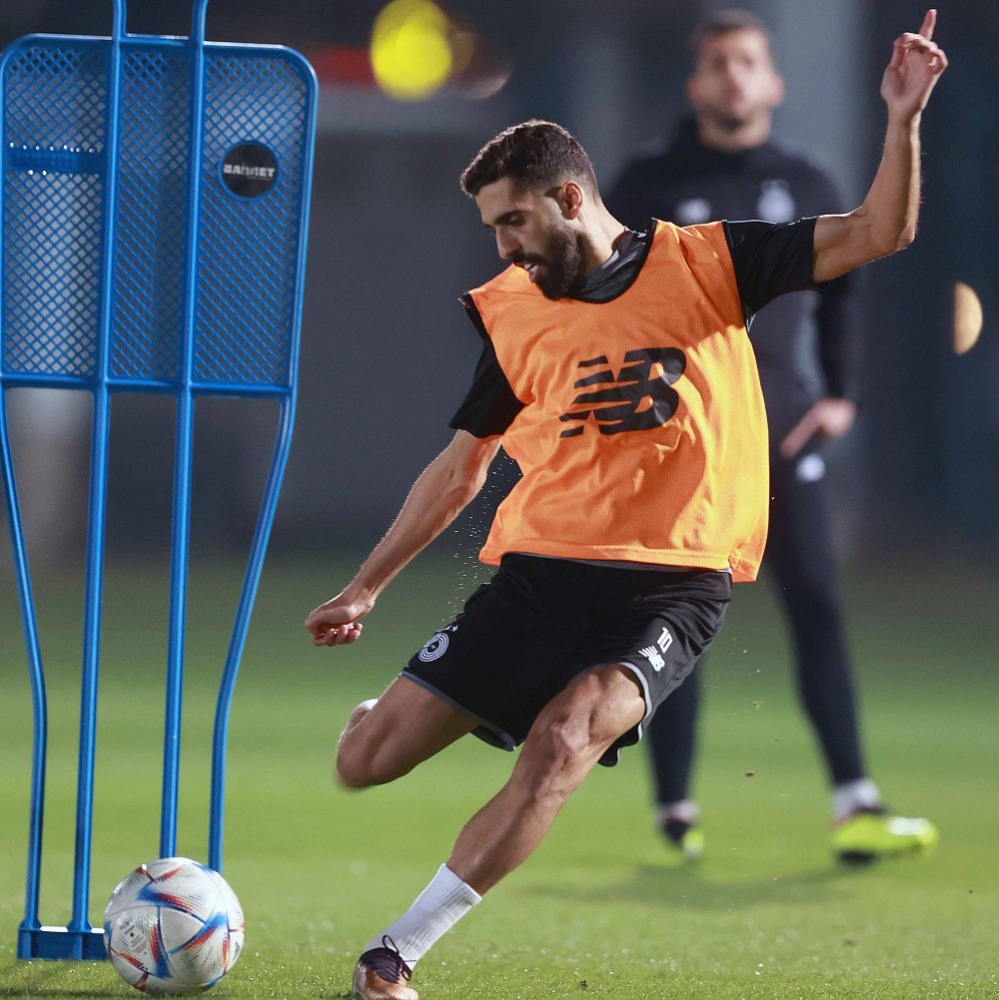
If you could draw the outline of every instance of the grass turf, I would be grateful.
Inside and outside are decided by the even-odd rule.
[[[647,763],[642,749],[628,751],[618,769],[596,771],[564,811],[541,849],[420,962],[415,983],[426,1000],[436,997],[970,998],[999,997],[999,868],[993,863],[999,816],[995,709],[999,687],[992,660],[999,638],[996,587],[961,567],[937,568],[930,574],[889,569],[851,581],[847,590],[872,773],[899,812],[930,816],[941,826],[942,844],[933,857],[844,870],[829,857],[825,779],[792,690],[786,642],[766,587],[741,588],[709,664],[698,785],[707,839],[706,859],[695,869],[668,867],[650,823]],[[446,857],[458,828],[506,778],[513,758],[469,738],[394,785],[355,796],[335,791],[329,779],[332,746],[351,706],[382,689],[408,655],[456,608],[454,562],[425,556],[386,593],[358,646],[337,652],[312,650],[299,623],[349,572],[349,560],[330,566],[271,563],[265,574],[233,709],[229,753],[225,871],[247,911],[246,948],[234,972],[212,992],[227,997],[345,997],[358,948],[406,907]],[[133,866],[158,854],[165,634],[165,568],[134,564],[115,567],[107,584],[97,760],[91,919],[99,923],[106,895]],[[17,962],[13,950],[22,913],[31,728],[29,695],[10,573],[0,583],[0,636],[6,649],[0,731],[0,996],[129,996],[108,963]],[[49,690],[51,735],[41,916],[44,923],[66,923],[71,897],[81,601],[74,577],[63,571],[36,579]],[[237,589],[231,567],[198,565],[194,575],[190,614],[178,853],[206,856],[211,715]]]

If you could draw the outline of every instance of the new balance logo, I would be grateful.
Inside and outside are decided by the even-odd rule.
[[[665,665],[665,660],[659,652],[654,646],[650,646],[639,650],[649,661],[656,672],[660,671]]]
[[[640,653],[648,659],[654,670],[658,673],[665,665],[665,660],[662,654],[670,647],[673,641],[672,635],[666,627],[664,627],[655,645],[651,645],[640,650]]]
[[[614,434],[626,431],[646,430],[662,426],[674,415],[679,402],[679,396],[672,386],[684,373],[686,362],[685,355],[679,349],[657,347],[628,351],[624,357],[625,364],[616,376],[610,367],[574,382],[574,389],[585,389],[599,384],[602,388],[580,393],[573,401],[574,409],[560,416],[561,422],[580,422],[578,426],[572,426],[561,432],[560,437],[570,437],[582,434],[591,416],[602,434]],[[580,369],[609,364],[606,355],[580,362]]]

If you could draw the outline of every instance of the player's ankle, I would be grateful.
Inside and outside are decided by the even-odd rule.
[[[659,803],[656,810],[656,821],[659,828],[665,830],[667,824],[683,824],[689,827],[695,825],[700,817],[699,807],[692,799],[684,799],[678,801],[666,803]]]
[[[857,812],[874,810],[883,807],[883,802],[880,791],[873,780],[865,777],[860,779],[839,783],[834,788],[832,798],[832,815],[834,823],[839,823]]]

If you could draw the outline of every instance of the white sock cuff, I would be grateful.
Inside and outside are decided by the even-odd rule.
[[[481,901],[482,896],[466,883],[445,864],[442,863],[435,878],[424,892],[429,893],[432,887],[441,894],[434,900],[440,905],[445,906],[456,905],[470,908]]]
[[[868,777],[836,785],[833,794],[832,810],[834,822],[838,822],[861,809],[877,808],[882,805],[881,793],[874,781]]]
[[[692,825],[699,820],[699,808],[694,800],[686,799],[680,801],[668,803],[661,803],[657,806],[656,819],[658,827],[662,829],[668,821],[677,820]]]
[[[365,950],[381,946],[384,934],[392,939],[404,959],[412,968],[433,944],[477,903],[483,898],[443,863],[434,877],[402,917],[369,942]]]

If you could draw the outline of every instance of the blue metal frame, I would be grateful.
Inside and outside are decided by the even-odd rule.
[[[316,81],[309,64],[298,54],[279,47],[205,43],[204,34],[207,0],[195,0],[190,38],[178,39],[127,34],[125,0],[113,0],[113,33],[110,39],[33,35],[12,44],[0,58],[0,87],[4,99],[1,149],[5,178],[18,151],[7,139],[7,76],[11,60],[29,44],[72,53],[106,53],[107,80],[101,234],[101,290],[91,371],[35,371],[8,364],[7,282],[0,287],[0,454],[31,689],[34,723],[25,914],[18,933],[18,958],[104,958],[103,936],[89,923],[90,863],[109,434],[112,395],[118,391],[164,393],[176,396],[177,405],[160,857],[176,854],[177,811],[195,401],[201,394],[276,399],[280,407],[275,445],[219,689],[213,739],[209,865],[221,870],[227,733],[233,693],[290,447],[297,386],[297,367],[315,123]],[[247,61],[265,58],[289,61],[302,82],[299,196],[294,205],[294,245],[288,248],[292,278],[282,315],[288,322],[287,341],[275,349],[269,343],[261,354],[279,357],[261,377],[220,377],[198,350],[206,350],[210,317],[198,324],[205,284],[219,279],[200,258],[209,233],[203,223],[206,172],[202,145],[206,127],[206,70],[212,60]],[[13,464],[6,404],[7,389],[19,387],[76,388],[93,394],[93,416],[81,697],[81,715],[72,918],[67,928],[43,927],[38,919],[47,736],[46,694],[34,601]],[[189,52],[191,71],[182,322],[174,377],[150,370],[140,375],[111,370],[115,348],[116,270],[122,261],[118,244],[121,205],[118,189],[122,66],[128,52],[141,51]],[[6,232],[5,180],[0,188],[0,234]],[[0,277],[6,275],[5,244],[0,241]]]

